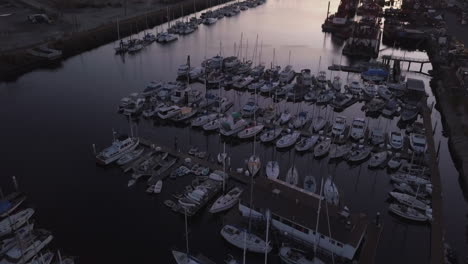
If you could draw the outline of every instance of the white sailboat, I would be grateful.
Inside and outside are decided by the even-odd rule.
[[[303,186],[304,190],[314,193],[316,192],[316,190],[317,186],[316,181],[314,177],[310,175],[306,176],[305,175],[304,182]]]
[[[385,165],[385,161],[387,160],[388,155],[387,151],[380,151],[382,152],[373,153],[369,161],[369,162],[368,166],[371,168],[375,168]]]
[[[284,246],[282,247],[281,247],[279,251],[279,255],[283,263],[288,264],[324,264],[326,263],[322,261],[316,257],[311,258],[313,259],[308,259],[306,255],[307,255],[306,252],[296,249]]]
[[[277,179],[279,175],[280,171],[279,163],[276,161],[268,161],[266,165],[266,174],[268,178],[273,179]]]
[[[320,143],[315,146],[314,151],[314,156],[317,157],[322,157],[328,154],[330,149],[331,143],[331,138],[324,138]]]
[[[212,213],[216,213],[224,211],[229,209],[233,207],[238,201],[243,191],[244,190],[238,187],[232,188],[229,192],[224,195],[220,196],[214,203],[208,212]]]
[[[6,235],[19,228],[27,222],[35,212],[33,208],[27,208],[0,221],[0,237],[4,235]]]
[[[298,131],[293,131],[295,132],[286,135],[280,138],[276,143],[276,147],[279,148],[286,148],[291,146],[295,144],[301,133]]]
[[[399,192],[395,192],[393,191],[388,194],[399,202],[405,205],[418,209],[425,211],[427,209],[431,207],[428,205],[428,201],[424,201],[420,200],[415,196]]]
[[[264,253],[265,251],[270,252],[272,248],[264,240],[257,236],[244,230],[238,228],[231,225],[226,225],[222,228],[221,233],[222,237],[228,242],[238,248],[244,249],[244,245],[247,251],[257,253]]]
[[[339,194],[338,190],[336,186],[330,177],[328,177],[324,185],[324,194],[327,201],[329,203],[336,205],[338,205],[339,201]]]
[[[260,140],[263,142],[270,142],[274,140],[280,136],[283,131],[283,128],[279,127],[267,131],[262,134],[261,133]]]
[[[425,222],[429,220],[429,219],[426,215],[411,207],[405,205],[399,204],[397,204],[393,203],[395,204],[390,204],[389,209],[390,211],[399,216],[408,220],[410,220],[418,222]]]
[[[291,185],[297,186],[299,181],[298,172],[294,165],[287,171],[286,178],[286,182]]]
[[[295,147],[296,151],[300,152],[310,150],[317,142],[319,138],[319,136],[317,135],[311,135],[313,136],[303,138],[297,143],[296,143]]]

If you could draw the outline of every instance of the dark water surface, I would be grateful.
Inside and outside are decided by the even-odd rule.
[[[341,56],[342,43],[321,32],[320,26],[326,14],[327,0],[269,0],[265,5],[243,12],[238,17],[226,18],[209,27],[203,26],[195,33],[166,46],[153,44],[134,56],[119,57],[113,55],[113,43],[65,60],[61,68],[54,70],[40,70],[27,74],[14,83],[0,84],[0,113],[2,124],[0,149],[2,174],[0,182],[3,189],[10,189],[10,175],[16,175],[22,189],[30,195],[30,200],[37,210],[36,217],[39,225],[54,231],[56,244],[70,254],[80,256],[81,263],[174,263],[170,253],[171,248],[185,246],[183,217],[173,214],[161,203],[191,179],[165,183],[162,196],[152,197],[145,194],[145,184],[138,184],[132,188],[127,188],[128,175],[124,175],[118,168],[102,168],[95,165],[91,144],[95,143],[100,149],[111,143],[112,129],[122,132],[129,132],[128,120],[115,112],[121,97],[143,89],[150,80],[173,80],[178,66],[191,54],[192,64],[199,64],[204,57],[214,56],[221,51],[225,57],[234,53],[234,43],[239,47],[241,31],[244,36],[243,48],[251,59],[257,33],[262,43],[262,62],[269,65],[276,49],[276,63],[284,66],[290,60],[296,70],[309,67],[314,72],[318,71],[320,57],[322,70],[332,63],[347,63],[347,59]],[[351,168],[344,162],[329,164],[326,159],[321,161],[315,160],[310,155],[296,155],[295,160],[302,178],[307,172],[319,180],[321,176],[333,175],[341,194],[342,202],[354,211],[367,213],[371,218],[379,211],[383,214],[384,228],[377,254],[377,263],[427,263],[430,255],[430,226],[409,224],[387,213],[387,193],[393,189],[385,170],[369,171],[366,163]],[[440,163],[445,201],[444,214],[448,241],[461,252],[466,249],[464,229],[467,206],[458,183],[458,176],[447,148],[447,139],[443,137],[439,112],[433,111],[434,122],[439,122],[436,132],[436,144],[441,141]],[[190,248],[195,252],[202,252],[220,264],[228,253],[239,256],[241,252],[225,243],[219,234],[223,219],[205,213],[190,219]],[[141,120],[138,124],[138,134],[170,146],[174,137],[178,136],[180,145],[196,144],[214,154],[220,151],[221,144],[218,135]],[[252,142],[227,141],[227,149],[231,154],[233,167],[241,166],[252,150]],[[369,119],[370,126],[380,126],[388,130],[397,129],[397,120],[380,119]],[[222,94],[235,100],[234,109],[240,109],[250,96],[230,91]],[[286,171],[294,155],[292,151],[273,154],[280,159],[282,174]],[[359,102],[343,112],[350,122],[355,117],[365,117]],[[295,104],[282,102],[279,109],[306,109],[316,113],[318,108],[305,104]],[[257,144],[263,163],[270,159],[274,152],[271,146]],[[434,101],[426,76],[418,75],[413,77],[425,79],[430,102]],[[427,56],[419,52],[393,51],[408,56]],[[271,99],[259,97],[260,104],[265,106],[271,103]],[[253,257],[248,263],[261,263],[261,257]],[[342,73],[342,79],[358,77]],[[336,10],[338,2],[332,1],[331,10]],[[335,114],[331,110],[327,110],[330,121]],[[276,257],[272,254],[271,263],[277,263]]]

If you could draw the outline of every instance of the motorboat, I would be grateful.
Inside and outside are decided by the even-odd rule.
[[[263,91],[262,88],[266,85],[267,85],[268,88],[273,87],[268,85],[273,85],[270,83],[267,84],[268,83],[264,80],[258,80],[260,81],[250,83],[247,88],[250,92],[252,92],[256,93],[258,91],[262,92]]]
[[[307,257],[307,253],[301,250],[284,246],[282,247],[281,247],[279,251],[279,255],[283,263],[288,264],[324,264],[326,263],[320,260],[320,259],[316,257],[310,258]]]
[[[216,112],[219,113],[223,113],[230,109],[233,105],[233,102],[229,99],[225,97],[218,97],[216,101],[215,99],[212,109]]]
[[[144,149],[143,148],[139,148],[132,151],[128,152],[118,159],[116,163],[121,166],[126,164],[136,159],[141,156],[144,151]]]
[[[187,64],[183,64],[179,66],[177,72],[177,77],[180,78],[187,78],[191,75],[189,75],[190,71],[194,68],[191,67]]]
[[[318,73],[317,80],[317,81],[323,83],[327,82],[326,72],[325,71],[321,71]]]
[[[317,186],[316,181],[314,177],[310,175],[304,177],[303,189],[309,192],[314,193],[316,192]]]
[[[403,122],[407,122],[413,120],[417,118],[419,111],[418,107],[414,105],[410,104],[404,104],[402,105],[401,114],[401,119]]]
[[[36,255],[31,262],[27,263],[30,264],[48,264],[52,263],[52,261],[55,255],[53,252],[49,251],[45,251],[45,252],[39,254],[39,256]]]
[[[290,84],[286,84],[279,87],[275,90],[275,96],[277,97],[281,97],[285,96],[293,90],[295,85],[294,83],[288,83]]]
[[[331,138],[325,138],[318,144],[314,147],[314,156],[317,157],[322,157],[328,154],[330,149],[331,143],[332,142]]]
[[[189,72],[189,76],[190,80],[194,80],[198,79],[204,75],[205,73],[205,68],[203,67],[193,67]]]
[[[290,123],[290,127],[294,128],[295,129],[299,129],[303,127],[307,122],[307,112],[303,111],[302,112],[298,112],[300,113],[293,119],[292,123]]]
[[[319,94],[318,90],[313,90],[308,92],[304,95],[304,99],[307,103],[308,102],[316,101],[318,96],[319,96]]]
[[[332,144],[330,147],[330,149],[329,153],[330,159],[336,159],[344,157],[352,150],[352,145],[350,144],[336,145],[338,144]]]
[[[279,82],[264,82],[264,84],[258,89],[261,91],[259,92],[264,94],[273,92],[278,88],[279,84]]]
[[[302,86],[309,87],[311,87],[313,83],[313,76],[310,69],[304,69],[302,70],[301,71],[301,82]]]
[[[247,61],[242,63],[238,66],[240,67],[236,67],[236,73],[239,74],[248,74],[251,70],[252,61]]]
[[[220,196],[214,203],[208,212],[212,213],[216,213],[224,211],[229,209],[233,207],[238,201],[243,191],[242,189],[238,187],[234,187],[234,188],[224,195]]]
[[[14,192],[4,197],[0,200],[0,217],[6,217],[18,208],[26,199],[26,195],[23,194],[19,192]]]
[[[304,137],[299,140],[296,144],[295,147],[296,151],[301,152],[309,150],[316,144],[319,138],[319,136],[317,135],[313,135],[309,137]]]
[[[354,96],[350,94],[336,93],[331,103],[332,107],[336,108],[337,109],[343,109],[352,101],[353,97]]]
[[[263,142],[270,142],[274,140],[280,136],[283,131],[283,129],[282,127],[278,127],[273,129],[268,130],[265,132],[260,136],[260,140]]]
[[[172,253],[175,260],[177,264],[204,264],[205,262],[195,257],[190,254],[187,254],[187,253],[174,250],[173,249]]]
[[[402,149],[402,148],[404,144],[404,137],[402,133],[401,132],[391,131],[389,137],[389,143],[392,148],[398,150]]]
[[[286,148],[291,146],[294,145],[300,136],[302,134],[298,131],[293,131],[293,132],[283,136],[276,142],[276,147],[279,148]]]
[[[398,104],[397,100],[393,99],[387,101],[384,107],[381,111],[383,116],[390,118],[396,114],[398,110]]]
[[[354,118],[354,119],[351,124],[351,126],[350,135],[353,140],[359,140],[363,138],[364,138],[364,136],[366,128],[366,124],[364,119],[362,118]]]
[[[282,83],[289,83],[293,80],[295,76],[295,72],[293,69],[292,65],[287,65],[280,73],[279,81]]]
[[[259,157],[260,156],[252,155],[251,155],[248,160],[247,165],[249,171],[251,176],[253,177],[254,176],[260,171],[261,167],[261,161]]]
[[[123,109],[123,113],[126,115],[131,115],[139,113],[143,108],[143,107],[145,104],[145,98],[139,98],[141,97],[137,98],[131,102]]]
[[[270,252],[272,248],[264,240],[257,236],[244,230],[238,228],[231,225],[226,225],[221,229],[221,234],[224,239],[231,244],[240,249],[245,249],[250,252],[259,253]]]
[[[337,137],[343,135],[346,129],[346,118],[343,116],[337,116],[332,127],[332,134]]]
[[[348,90],[351,94],[356,95],[360,95],[363,89],[362,84],[358,81],[352,81],[347,87]]]
[[[374,145],[379,145],[384,143],[385,141],[385,135],[383,129],[379,128],[375,128],[371,130],[370,135],[370,143]]]
[[[263,65],[258,65],[254,67],[253,67],[251,71],[251,74],[254,76],[259,77],[263,74],[265,70],[265,66]]]
[[[205,18],[203,21],[203,24],[207,25],[211,25],[216,23],[217,22],[217,18],[213,17],[207,17],[209,18]]]
[[[254,115],[259,109],[259,108],[254,98],[252,98],[248,100],[248,101],[244,106],[241,111],[243,117],[250,117],[254,116]]]
[[[180,112],[170,119],[176,122],[181,122],[189,119],[196,115],[198,113],[198,109],[193,108],[189,107],[182,107],[181,109],[180,107]]]
[[[394,204],[390,204],[389,209],[391,212],[405,219],[420,222],[425,222],[429,220],[427,216],[426,215],[411,207],[405,205],[393,203]]]
[[[425,135],[420,134],[416,133],[411,133],[410,136],[410,146],[413,150],[414,151],[418,153],[424,153],[427,149],[427,143]]]
[[[430,208],[429,203],[428,201],[419,200],[416,196],[414,196],[404,193],[392,191],[388,194],[395,199],[400,203],[413,208],[425,211],[428,208]]]
[[[348,161],[353,162],[359,162],[364,160],[367,158],[368,158],[371,153],[372,148],[368,146],[359,145],[358,148],[351,151],[348,158]]]
[[[223,118],[220,122],[219,126],[220,130],[220,134],[226,136],[230,136],[238,134],[241,130],[242,131],[248,124],[247,120],[241,119],[239,113],[235,112],[234,112],[226,118]]]
[[[154,186],[153,191],[153,193],[157,194],[161,193],[163,185],[163,184],[162,180],[158,180]]]
[[[151,81],[145,88],[142,92],[141,95],[144,96],[150,96],[157,93],[163,86],[163,83],[161,82]]]
[[[266,174],[268,178],[273,179],[277,179],[279,175],[280,171],[279,163],[276,161],[268,161],[266,165]]]
[[[298,172],[295,166],[292,166],[287,172],[285,180],[288,184],[296,186],[298,185],[299,178],[298,176]]]
[[[291,113],[287,110],[285,110],[280,116],[279,120],[279,124],[281,125],[285,125],[286,124],[290,121],[292,117]]]
[[[325,199],[326,199],[328,203],[336,205],[338,205],[339,201],[339,194],[338,190],[336,186],[330,177],[328,177],[325,182],[323,188]]]
[[[253,137],[258,134],[263,130],[264,126],[265,125],[254,125],[256,126],[249,127],[239,132],[238,135],[239,138],[244,139]]]
[[[226,69],[230,69],[239,66],[241,62],[236,56],[229,56],[231,57],[226,57],[223,62],[225,70]]]
[[[387,159],[388,155],[387,151],[380,151],[382,152],[373,153],[370,158],[368,166],[371,168],[375,168],[380,167],[384,165],[386,165],[385,162]]]
[[[137,138],[125,137],[121,137],[114,140],[111,146],[106,148],[96,155],[96,163],[103,165],[107,165],[119,159],[128,152],[134,150],[139,144],[139,139]]]
[[[222,119],[221,118],[217,118],[217,119],[210,121],[202,126],[205,131],[211,131],[219,129],[220,125]]]
[[[378,98],[374,98],[366,104],[366,112],[369,113],[377,113],[381,111],[385,106],[386,102],[383,100]]]
[[[250,76],[248,76],[243,78],[242,78],[233,83],[233,87],[236,89],[243,89],[247,88],[248,85],[254,81],[254,78]]]
[[[321,92],[317,98],[316,102],[318,103],[316,104],[326,104],[332,101],[334,97],[334,93],[329,90],[324,90],[326,91]]]
[[[0,221],[0,237],[9,234],[15,230],[19,229],[22,226],[29,220],[34,213],[34,210],[30,208],[27,208],[4,219]]]
[[[224,79],[224,74],[221,72],[217,70],[210,72],[207,77],[206,80],[207,85],[213,87],[219,87],[223,81]]]
[[[159,33],[156,38],[156,41],[160,43],[169,43],[177,40],[178,39],[177,35],[166,32],[161,32],[163,33]]]
[[[50,233],[44,230],[36,230],[33,238],[31,239],[22,241],[12,248],[5,253],[5,257],[0,261],[0,264],[22,264],[27,263],[52,241],[53,237]]]
[[[128,48],[128,52],[131,53],[135,53],[143,49],[144,47],[143,45],[139,43],[136,43],[132,45]]]
[[[393,98],[393,94],[388,88],[386,85],[379,85],[377,89],[378,95],[383,99],[388,101],[389,100]]]
[[[191,125],[191,126],[196,127],[201,127],[203,126],[209,122],[217,119],[218,118],[218,114],[210,114],[206,115],[200,116],[192,120]]]
[[[366,83],[363,88],[362,90],[364,95],[365,95],[371,98],[374,98],[378,93],[377,89],[375,85],[371,83]]]
[[[165,103],[160,103],[155,106],[151,106],[151,108],[147,109],[145,109],[142,113],[143,117],[147,118],[151,118],[151,117],[155,116],[160,109],[167,106]]]
[[[318,116],[313,123],[313,130],[314,132],[318,132],[325,128],[325,127],[327,124],[327,120],[322,116]]]
[[[335,76],[332,82],[332,88],[336,91],[340,91],[341,89],[342,84],[341,79],[339,76]]]
[[[173,105],[171,106],[165,107],[160,109],[160,110],[157,114],[159,118],[164,120],[173,118],[181,112],[181,108],[179,106]]]

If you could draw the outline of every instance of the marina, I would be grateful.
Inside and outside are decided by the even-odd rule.
[[[33,145],[34,161],[27,160],[27,169],[17,159],[5,157],[6,173],[20,175],[25,189],[37,199],[40,223],[53,214],[46,204],[54,204],[63,211],[62,224],[52,220],[50,226],[56,240],[66,251],[80,256],[81,262],[144,263],[156,262],[175,263],[291,263],[296,258],[318,263],[443,263],[449,253],[448,244],[462,252],[466,245],[460,239],[461,218],[453,218],[451,207],[458,205],[462,216],[466,205],[445,196],[464,195],[459,185],[452,182],[456,171],[449,152],[443,124],[432,89],[433,59],[420,51],[408,51],[388,45],[385,27],[387,11],[371,1],[321,1],[315,4],[301,0],[293,1],[247,0],[198,10],[174,20],[169,19],[173,14],[166,9],[168,19],[161,24],[65,61],[57,70],[31,72],[12,84],[1,84],[0,89],[8,100],[1,101],[8,113],[7,121],[30,132],[36,127],[45,127],[30,137],[27,132],[2,131],[5,138],[24,138],[19,142],[6,142],[5,149],[16,156],[24,146]],[[44,186],[42,179],[24,175],[35,175],[32,168],[46,171],[51,186]],[[18,99],[23,90],[41,84],[45,91],[31,91],[31,97]],[[49,102],[51,96],[62,98],[52,102],[56,110],[40,107],[41,102]],[[26,105],[36,105],[35,120],[23,110]],[[272,31],[271,24],[281,16],[289,18]],[[76,221],[81,223],[71,232],[67,226]],[[12,197],[11,204],[17,206],[23,201]],[[359,61],[366,58],[376,58],[373,62]],[[311,27],[299,27],[305,20]],[[0,233],[9,229],[0,224]],[[62,88],[71,87],[70,95]],[[448,183],[454,192],[447,193]],[[48,151],[42,157],[39,149]],[[372,19],[366,15],[379,13]],[[51,143],[50,137],[61,143]]]

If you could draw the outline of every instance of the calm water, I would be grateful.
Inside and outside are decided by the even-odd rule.
[[[128,176],[115,167],[106,169],[95,166],[91,145],[95,143],[100,149],[111,143],[112,129],[122,132],[129,132],[128,122],[115,111],[121,98],[132,92],[141,90],[150,80],[173,80],[178,66],[190,55],[194,64],[199,64],[203,58],[221,53],[226,56],[233,54],[235,44],[239,48],[240,37],[243,32],[243,52],[251,59],[257,34],[262,44],[262,62],[270,64],[275,48],[277,64],[284,65],[290,61],[296,69],[308,68],[317,73],[321,57],[320,69],[324,69],[332,63],[347,63],[347,59],[341,56],[342,43],[321,32],[320,26],[325,16],[328,2],[324,0],[270,0],[265,5],[244,12],[236,17],[223,19],[211,27],[203,26],[195,33],[167,46],[153,44],[134,56],[119,57],[113,55],[113,43],[68,59],[60,69],[35,71],[24,76],[14,83],[0,84],[0,111],[3,123],[0,135],[3,140],[0,146],[2,174],[0,182],[3,189],[11,189],[10,176],[16,175],[23,190],[30,194],[30,201],[37,210],[36,219],[40,225],[53,231],[56,237],[54,242],[70,254],[80,256],[81,263],[174,263],[169,249],[185,247],[183,217],[173,214],[161,203],[191,179],[166,182],[162,196],[152,197],[145,194],[143,183],[127,189]],[[294,151],[288,152],[274,152],[271,146],[258,144],[258,150],[264,163],[274,155],[280,160],[283,174],[294,158],[301,175],[312,174],[319,180],[321,176],[332,175],[340,191],[343,203],[353,211],[366,213],[372,218],[378,210],[382,213],[385,224],[376,260],[380,263],[426,263],[429,257],[430,226],[409,224],[387,214],[387,194],[392,188],[385,170],[369,171],[366,163],[351,168],[344,162],[329,164],[326,159],[321,161],[315,160],[309,155],[294,155]],[[433,116],[437,123],[436,139],[441,142],[440,168],[442,176],[445,204],[444,210],[447,240],[462,253],[467,247],[463,233],[467,208],[447,146],[447,139],[443,137],[439,113],[434,111]],[[219,234],[223,219],[203,213],[190,220],[190,248],[195,252],[202,252],[220,264],[228,253],[239,257],[241,252],[225,243]],[[221,142],[217,135],[140,120],[137,134],[171,146],[175,135],[179,140],[179,145],[196,144],[214,154],[220,152]],[[241,166],[252,150],[252,143],[229,140],[226,148],[231,154],[233,167]],[[383,127],[388,130],[397,129],[397,120],[380,119],[369,119],[370,125]],[[280,109],[288,109],[295,112],[303,108],[317,114],[318,108],[305,104],[280,103]],[[234,109],[240,109],[250,96],[230,91],[222,93],[236,101]],[[362,104],[356,104],[340,114],[347,116],[349,122],[355,117],[365,115],[360,111]],[[417,52],[393,51],[410,56],[426,56]],[[271,103],[271,99],[259,97],[260,104],[265,106]],[[260,263],[261,258],[252,256],[248,263]],[[330,120],[336,114],[322,107],[321,112],[327,111]],[[430,102],[434,100],[425,79]],[[342,73],[342,79],[358,77]],[[332,1],[331,10],[336,10],[337,1]],[[270,262],[277,263],[273,255]],[[426,78],[420,74],[416,78]]]

